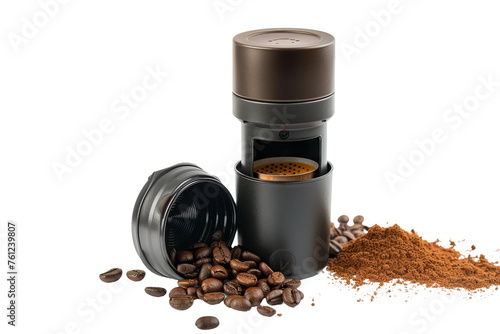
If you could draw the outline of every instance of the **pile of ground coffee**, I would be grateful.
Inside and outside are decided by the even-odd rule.
[[[453,248],[445,248],[434,242],[429,242],[419,237],[415,231],[407,232],[396,225],[386,228],[375,225],[370,228],[368,233],[344,245],[343,250],[334,258],[329,259],[327,269],[332,272],[334,276],[345,280],[358,286],[368,282],[386,283],[397,279],[425,285],[428,287],[461,288],[472,290],[500,285],[500,267],[488,261],[484,256],[461,258],[461,254]]]

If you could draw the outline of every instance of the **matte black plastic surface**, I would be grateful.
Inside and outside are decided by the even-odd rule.
[[[302,278],[314,275],[324,268],[328,260],[332,181],[333,167],[329,162],[324,175],[306,181],[288,182],[280,182],[266,181],[251,177],[242,172],[242,166],[239,162],[236,166],[237,219],[239,244],[244,248],[257,254],[275,270],[283,272],[287,277]]]

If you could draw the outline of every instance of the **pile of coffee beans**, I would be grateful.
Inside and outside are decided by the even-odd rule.
[[[360,215],[354,217],[353,221],[353,225],[348,225],[349,217],[345,215],[341,215],[338,219],[339,225],[338,229],[332,221],[330,228],[330,232],[329,253],[330,257],[334,257],[338,254],[343,250],[343,245],[350,241],[355,239],[364,234],[370,228],[364,225],[363,226],[364,217]]]
[[[280,272],[275,272],[257,255],[245,250],[240,246],[230,247],[223,241],[223,231],[216,231],[212,236],[211,243],[195,243],[189,249],[175,252],[171,257],[176,262],[178,273],[185,278],[177,281],[177,286],[169,292],[169,305],[176,310],[187,310],[193,305],[195,300],[202,300],[212,306],[223,302],[227,307],[239,311],[248,311],[255,307],[262,316],[271,317],[275,315],[277,311],[270,306],[282,304],[292,307],[296,306],[304,299],[304,294],[298,289],[301,284],[301,280],[287,278]],[[217,328],[220,320],[211,316],[206,316],[198,319],[195,324],[198,328],[203,330]],[[99,275],[100,279],[104,282],[109,283],[119,280],[122,275],[122,268],[113,268]],[[149,295],[156,297],[162,297],[167,294],[167,290],[161,287],[146,287],[145,292]],[[140,281],[144,279],[146,273],[142,270],[129,270],[126,275],[131,281]],[[264,298],[269,306],[261,306]]]
[[[178,251],[175,255],[177,263],[177,271],[186,278],[178,281],[178,287],[171,290],[169,294],[170,305],[177,310],[185,310],[192,306],[195,300],[199,299],[211,305],[215,305],[223,302],[227,307],[240,311],[248,311],[253,307],[259,306],[264,299],[271,306],[283,303],[291,307],[297,306],[304,297],[302,292],[297,289],[301,284],[300,280],[287,278],[280,272],[275,272],[257,255],[245,250],[240,246],[230,248],[222,239],[223,235],[220,230],[213,234],[211,244],[203,243],[196,243],[187,250]],[[273,316],[277,312],[269,306],[258,308],[259,313],[266,316]]]

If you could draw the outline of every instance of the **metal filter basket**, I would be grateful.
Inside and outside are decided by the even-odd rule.
[[[256,178],[271,181],[299,181],[312,179],[315,175],[319,165],[314,161],[309,159],[298,157],[275,157],[271,158],[268,158],[255,161],[253,170]]]

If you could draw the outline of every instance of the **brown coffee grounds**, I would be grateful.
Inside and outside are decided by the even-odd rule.
[[[445,248],[434,242],[423,240],[415,231],[407,232],[396,225],[386,228],[376,225],[371,227],[368,233],[354,240],[350,241],[336,257],[329,260],[327,269],[337,277],[348,281],[356,286],[364,284],[366,280],[379,283],[390,282],[396,279],[422,284],[428,287],[463,288],[470,291],[500,284],[500,267],[488,261],[485,256],[461,258],[461,254],[453,248]]]

